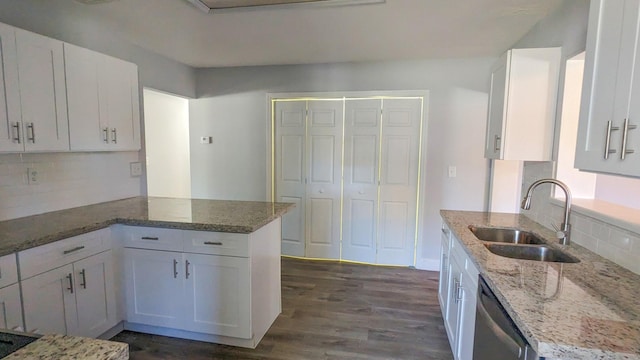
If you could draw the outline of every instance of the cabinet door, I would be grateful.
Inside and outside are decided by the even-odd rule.
[[[127,312],[127,321],[142,324],[174,328],[183,328],[183,310],[187,302],[184,298],[184,264],[181,253],[162,251],[135,249],[126,248],[124,252]]]
[[[470,273],[465,271],[462,276],[461,288],[462,298],[460,302],[460,310],[457,329],[457,345],[455,351],[455,358],[461,360],[473,360],[473,350],[475,326],[476,305],[477,297],[477,284]]]
[[[378,227],[377,264],[402,265],[406,266],[414,264],[414,253],[416,238],[416,217],[418,193],[419,153],[422,115],[421,117],[422,103],[421,99],[385,99],[383,103],[381,152],[380,159],[379,220]]]
[[[506,107],[505,97],[508,85],[507,81],[509,68],[508,63],[510,59],[510,51],[501,56],[499,60],[494,66],[491,71],[490,86],[490,93],[488,115],[487,129],[485,143],[485,158],[492,159],[502,159],[502,143],[504,139],[503,128],[504,119],[506,112],[505,105]]]
[[[347,100],[345,104],[344,163],[344,194],[342,258],[348,260],[375,263],[376,259],[378,218],[378,186],[379,164],[380,130],[382,101],[378,99],[363,99],[361,100]]]
[[[106,100],[102,93],[100,85],[100,73],[104,65],[103,55],[87,49],[64,43],[68,112],[70,140],[70,147],[72,151],[104,150],[109,143],[109,127],[106,110]]]
[[[24,139],[21,126],[21,116],[16,47],[15,38],[15,28],[4,24],[0,24],[0,132],[0,151],[5,152],[18,152],[24,150]]]
[[[68,334],[77,332],[77,316],[75,298],[76,289],[73,279],[73,265],[67,265],[22,281],[22,289],[26,331],[39,334],[55,333],[60,334]]]
[[[109,141],[111,150],[140,150],[140,119],[138,77],[137,65],[115,58],[104,56],[103,83],[106,97],[109,122]]]
[[[306,109],[306,101],[280,101],[275,103],[275,134],[277,138],[275,146],[275,170],[276,192],[275,197],[277,201],[295,203],[295,208],[283,216],[282,225],[282,251],[284,255],[305,256],[305,227],[306,167],[305,135]]]
[[[448,285],[449,295],[445,324],[446,331],[454,354],[456,353],[458,321],[460,314],[460,306],[462,291],[460,287],[462,280],[462,268],[455,256],[449,256],[449,264]]]
[[[233,257],[195,254],[185,254],[185,265],[186,295],[182,304],[187,310],[185,320],[184,329],[192,331],[248,339],[252,338],[251,317],[249,259]]]
[[[64,67],[63,42],[16,28],[16,39],[22,120],[25,138],[25,151],[37,152],[48,151],[69,151],[69,140]]]
[[[446,322],[447,308],[450,299],[449,288],[449,264],[450,254],[449,250],[450,240],[450,230],[443,222],[442,226],[441,245],[441,258],[439,278],[439,300],[443,317]]]
[[[18,331],[23,331],[24,327],[22,315],[22,304],[21,302],[19,285],[17,283],[10,286],[0,289],[0,328]]]
[[[576,150],[575,166],[582,170],[640,176],[640,128],[633,128],[633,125],[640,127],[640,109],[636,103],[640,88],[640,75],[635,71],[639,37],[638,29],[640,5],[637,1],[599,1],[591,1],[588,27],[583,87]],[[624,126],[627,119],[632,126],[625,131]],[[630,154],[623,154],[623,150],[635,150]]]
[[[77,332],[70,334],[87,337],[97,337],[116,325],[117,321],[116,315],[113,264],[113,258],[111,250],[104,252],[79,261],[73,264],[75,280],[76,298],[78,321],[78,325]]]
[[[334,100],[332,101],[308,101],[307,138],[307,163],[308,182],[306,196],[306,229],[307,233],[306,256],[310,257],[332,259],[340,259],[341,190],[342,168],[343,100]]]

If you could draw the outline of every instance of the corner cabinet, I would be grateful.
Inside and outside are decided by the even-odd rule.
[[[64,48],[70,140],[70,147],[72,151],[124,151],[129,150],[136,151],[140,149],[140,128],[138,74],[136,65],[125,61],[108,56],[80,47],[65,43]]]
[[[552,155],[558,85],[560,54],[560,48],[534,48],[530,49],[513,49],[506,52],[492,68],[486,137],[485,142],[485,158],[504,160],[550,161]]]
[[[124,244],[124,275],[127,309],[125,328],[131,330],[245,347],[255,348],[275,319],[281,311],[280,275],[280,231],[281,223],[278,219],[250,234],[242,234],[124,226],[119,227],[117,231]]]
[[[0,86],[0,106],[2,129],[0,143],[0,152],[45,152],[68,151],[69,145],[63,48],[63,42],[2,24],[0,24],[0,30],[2,70]]]
[[[447,225],[443,223],[442,250],[439,291],[439,298],[445,324],[446,331],[455,360],[472,360],[473,348],[478,279],[479,272],[463,248],[461,243],[450,231]]]
[[[613,1],[591,0],[586,47],[584,76],[575,160],[575,167],[581,170],[640,177],[640,29],[640,2],[636,0]]]

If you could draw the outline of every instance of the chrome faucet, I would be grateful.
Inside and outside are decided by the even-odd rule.
[[[556,236],[559,240],[560,244],[565,245],[569,245],[570,241],[571,225],[569,224],[569,220],[571,208],[571,199],[572,201],[571,193],[567,185],[560,181],[555,179],[540,179],[531,184],[527,191],[526,195],[522,201],[521,208],[525,210],[529,210],[531,206],[531,199],[533,191],[538,185],[545,183],[550,183],[560,187],[564,191],[565,197],[564,220],[559,230],[555,225],[552,225],[556,231]]]

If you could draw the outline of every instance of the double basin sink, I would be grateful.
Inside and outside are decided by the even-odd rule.
[[[551,247],[540,237],[533,233],[519,229],[509,228],[487,227],[481,227],[470,225],[469,229],[478,239],[486,242],[484,245],[489,251],[497,255],[510,258],[528,260],[567,263],[578,263],[580,260],[569,254],[559,249]]]

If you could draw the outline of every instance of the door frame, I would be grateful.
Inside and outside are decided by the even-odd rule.
[[[419,161],[418,171],[417,227],[414,253],[413,268],[420,264],[418,254],[422,254],[423,238],[425,224],[425,180],[427,153],[426,155],[427,144],[429,101],[430,90],[382,90],[378,91],[342,91],[320,92],[300,92],[266,93],[266,107],[267,111],[266,118],[267,127],[266,136],[267,151],[265,153],[266,187],[267,201],[274,201],[275,189],[275,183],[273,179],[275,167],[275,110],[274,101],[280,99],[313,100],[332,98],[367,99],[406,98],[422,98],[421,130],[418,161]]]

